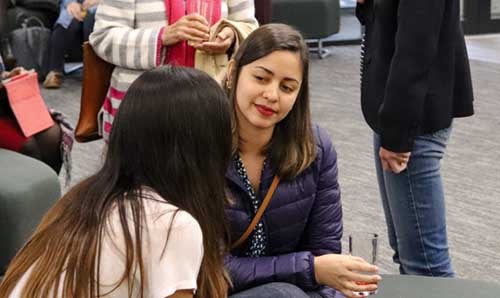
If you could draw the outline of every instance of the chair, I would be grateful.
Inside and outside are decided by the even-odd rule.
[[[321,59],[331,54],[327,49],[323,48],[323,43],[324,39],[340,31],[340,5],[339,0],[272,0],[272,22],[279,23],[284,23],[292,26],[301,32],[306,40],[311,41],[317,41],[319,47],[310,49],[316,51]]]
[[[40,161],[18,153],[0,148],[0,237],[1,241],[0,250],[0,276],[4,274],[10,261],[32,233],[48,209],[54,204],[61,194],[60,185],[57,174],[48,166]]]

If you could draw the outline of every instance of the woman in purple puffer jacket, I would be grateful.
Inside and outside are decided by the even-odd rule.
[[[264,214],[246,241],[231,251],[226,258],[226,267],[233,283],[230,298],[265,297],[281,298],[334,297],[336,289],[349,297],[355,297],[353,291],[375,290],[380,277],[374,273],[378,268],[357,257],[341,255],[342,211],[337,174],[336,153],[326,132],[311,123],[308,80],[308,50],[299,32],[286,25],[270,24],[257,29],[245,40],[229,65],[227,78],[225,86],[233,109],[233,149],[234,159],[227,172],[226,179],[233,203],[226,210],[231,229],[231,236],[234,241],[242,235],[255,215],[276,174],[280,178],[280,182]],[[374,272],[364,276],[353,271]]]

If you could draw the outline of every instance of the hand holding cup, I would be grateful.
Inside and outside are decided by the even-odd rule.
[[[167,26],[163,32],[162,41],[163,45],[167,45],[166,46],[175,44],[181,41],[188,41],[196,43],[200,43],[209,39],[209,25],[206,19],[198,14],[194,13],[182,17],[178,21],[173,24]]]

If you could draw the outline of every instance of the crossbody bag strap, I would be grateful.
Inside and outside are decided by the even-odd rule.
[[[232,250],[236,248],[246,241],[249,236],[263,215],[279,183],[279,176],[275,175],[270,187],[266,194],[266,195],[262,203],[254,217],[249,225],[245,231],[238,240],[233,243],[230,248]]]

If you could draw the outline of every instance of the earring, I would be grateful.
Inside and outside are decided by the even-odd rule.
[[[226,82],[226,87],[229,91],[231,88],[231,83],[230,79],[227,79]]]

